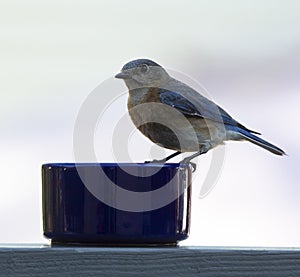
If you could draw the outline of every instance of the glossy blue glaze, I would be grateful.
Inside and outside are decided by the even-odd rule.
[[[135,167],[144,171],[153,170],[154,164],[122,164],[122,168],[117,164],[111,163],[96,164],[86,163],[75,164],[71,163],[54,163],[42,165],[43,219],[44,235],[55,243],[111,244],[119,245],[124,244],[174,244],[188,237],[190,221],[191,184],[191,171],[189,167],[177,164],[165,164],[156,174],[145,177],[132,176],[122,169],[128,167]],[[165,206],[154,210],[143,212],[130,212],[117,209],[107,205],[100,201],[86,188],[78,174],[76,167],[80,165],[81,169],[96,170],[100,165],[108,177],[118,186],[131,191],[152,191],[164,186],[175,174],[179,174],[179,178],[176,178],[176,187],[184,186],[184,193],[172,202]]]

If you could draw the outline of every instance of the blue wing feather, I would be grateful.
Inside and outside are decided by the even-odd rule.
[[[202,117],[201,113],[200,112],[195,106],[195,105],[188,100],[186,98],[175,92],[164,90],[164,92],[159,93],[159,97],[162,103],[171,106],[175,108],[184,114]]]
[[[208,119],[217,122],[224,123],[226,127],[226,125],[237,126],[242,129],[246,130],[253,133],[260,134],[260,133],[250,130],[235,120],[224,110],[215,104],[214,103],[215,108],[213,110],[206,111],[205,107],[204,107],[197,103],[202,109],[197,108],[192,102],[182,95],[176,92],[164,89],[159,89],[158,93],[159,95],[160,101],[164,104],[168,105],[178,110],[184,114],[189,116],[193,116],[200,117],[204,119]]]

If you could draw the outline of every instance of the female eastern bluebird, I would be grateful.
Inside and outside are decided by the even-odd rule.
[[[261,134],[247,128],[235,120],[223,109],[187,85],[173,78],[167,73],[165,69],[158,64],[148,59],[139,59],[128,62],[124,65],[120,73],[115,76],[116,78],[123,79],[129,90],[128,107],[129,113],[133,122],[138,129],[153,142],[165,148],[176,150],[177,152],[167,157],[165,161],[183,152],[197,152],[182,161],[188,162],[195,157],[205,153],[216,146],[222,144],[227,140],[247,140],[277,155],[285,155],[284,151],[259,137],[253,134]],[[178,111],[183,119],[177,116]]]

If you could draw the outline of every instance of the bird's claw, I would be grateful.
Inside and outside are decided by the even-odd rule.
[[[192,172],[194,173],[196,171],[197,167],[196,163],[190,162],[189,163],[192,167]]]
[[[165,162],[164,158],[163,160],[158,160],[146,161],[143,163],[147,164],[150,163],[157,164],[161,164],[165,163]]]
[[[192,172],[195,172],[197,168],[197,164],[190,161],[190,159],[186,158],[187,159],[183,159],[181,162],[181,164],[186,164],[191,166],[192,168]]]
[[[192,168],[192,172],[195,172],[197,168],[197,167],[196,163],[190,162],[190,160],[186,159],[185,161],[185,159],[181,161],[181,164],[186,164],[191,166]],[[151,161],[146,161],[143,163],[147,164],[151,163],[156,164],[164,164],[165,162],[165,160],[153,160]]]

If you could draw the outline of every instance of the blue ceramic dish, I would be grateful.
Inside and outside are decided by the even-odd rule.
[[[42,165],[43,220],[44,236],[52,240],[53,244],[79,243],[83,244],[124,245],[174,244],[187,238],[189,234],[191,193],[191,171],[188,166],[177,164],[165,164],[159,168],[154,164],[135,164],[125,163],[121,164],[109,163],[96,164],[90,163],[54,163]],[[139,200],[146,192],[151,192],[147,201],[142,202],[135,206],[134,197],[138,194]],[[129,193],[133,198],[123,199],[119,193],[119,189]],[[97,194],[97,188],[107,187],[103,195]],[[94,187],[88,186],[84,177],[88,176]],[[171,181],[171,187],[160,192]],[[172,201],[168,201],[175,192],[177,196]],[[101,169],[105,177],[96,174]],[[110,180],[117,186],[111,190],[111,185]],[[163,203],[165,199],[168,203]]]

